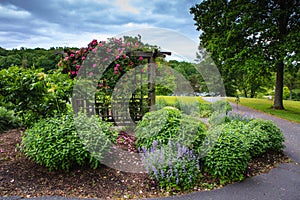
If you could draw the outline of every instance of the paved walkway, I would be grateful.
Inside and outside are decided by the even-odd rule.
[[[242,182],[226,186],[220,189],[204,192],[197,192],[186,195],[161,198],[159,199],[173,200],[251,200],[300,200],[300,128],[300,124],[294,123],[260,112],[241,106],[236,107],[236,105],[232,104],[234,112],[245,113],[256,118],[261,118],[271,120],[275,122],[283,132],[286,139],[286,147],[284,151],[294,162],[287,164],[281,164],[276,168],[271,170],[268,174],[264,174],[247,179]],[[71,200],[71,198],[53,197],[41,197],[37,198],[33,198],[33,200]],[[19,200],[19,197],[10,197],[3,199],[7,200]],[[215,101],[215,98],[204,98],[208,101]],[[152,200],[158,199],[159,198],[153,198]]]

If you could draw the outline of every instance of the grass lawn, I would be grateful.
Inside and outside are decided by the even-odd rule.
[[[275,110],[272,108],[273,104],[273,100],[264,99],[250,98],[240,98],[240,104],[244,106],[268,113],[279,117],[285,119],[299,123],[300,123],[300,101],[294,101],[284,100],[284,104],[285,110]],[[231,102],[235,103],[235,98],[233,97],[227,97],[226,99]]]
[[[157,100],[162,99],[164,99],[168,104],[172,104],[172,106],[175,102],[177,98],[180,101],[187,103],[193,103],[198,101],[202,103],[208,103],[208,102],[204,100],[200,97],[192,96],[156,96],[156,98]]]

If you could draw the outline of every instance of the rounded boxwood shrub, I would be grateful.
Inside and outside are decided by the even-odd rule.
[[[106,135],[113,135],[112,131],[109,128],[109,124],[101,122],[93,116],[89,118],[82,114],[78,116],[80,119],[76,121],[82,121],[82,128],[78,131],[77,131],[74,118],[72,114],[68,114],[60,117],[42,119],[34,124],[32,128],[28,129],[23,133],[22,140],[22,150],[27,156],[39,164],[45,166],[51,170],[62,170],[69,171],[72,167],[79,166],[88,165],[95,168],[99,165],[99,160],[108,146],[108,140]],[[93,152],[93,156],[88,150],[89,147],[94,151],[97,146],[97,151]],[[84,139],[79,137],[80,134],[85,134]],[[84,127],[83,124],[87,124]]]
[[[151,112],[145,114],[142,121],[138,123],[135,131],[136,141],[136,146],[139,148],[143,147],[147,149],[150,149],[154,141],[158,141],[160,144],[164,145],[168,144],[169,140],[179,143],[193,149],[197,149],[204,139],[206,135],[206,126],[199,120],[190,116],[181,113],[178,109],[171,107],[166,107],[160,110]]]

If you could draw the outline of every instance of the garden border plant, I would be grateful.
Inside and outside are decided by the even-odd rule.
[[[70,112],[68,114],[57,117],[54,117],[42,119],[24,132],[22,136],[22,143],[21,148],[25,155],[36,162],[52,170],[63,170],[68,171],[75,167],[88,165],[93,168],[97,168],[99,166],[102,156],[108,149],[110,143],[116,141],[117,133],[111,129],[112,123],[102,122],[97,116],[88,117],[82,113],[75,116]],[[76,130],[76,123],[80,123],[80,130]],[[79,136],[84,133],[84,140]]]

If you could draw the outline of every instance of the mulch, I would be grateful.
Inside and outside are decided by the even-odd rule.
[[[23,197],[52,196],[87,198],[116,199],[125,199],[142,198],[159,197],[186,193],[180,192],[169,193],[161,190],[156,182],[151,179],[146,173],[128,173],[109,168],[103,165],[94,170],[87,167],[83,167],[71,170],[70,172],[65,172],[59,171],[51,172],[46,168],[35,163],[20,152],[18,146],[21,142],[21,130],[15,129],[0,134],[0,196],[19,196]],[[252,160],[245,172],[245,176],[249,177],[268,172],[279,164],[290,162],[289,158],[285,155],[281,153],[275,153],[270,152]],[[204,176],[204,181],[214,187],[209,189],[215,189],[222,187],[217,181],[207,176]],[[199,186],[195,187],[193,191],[202,191],[207,190],[207,184],[199,184]],[[123,143],[122,148],[126,149]],[[213,184],[214,180],[217,184]]]

